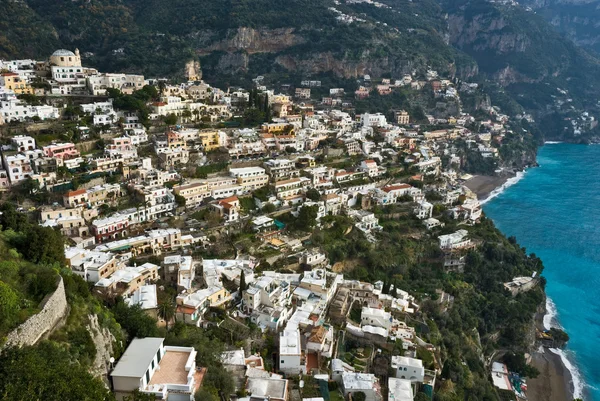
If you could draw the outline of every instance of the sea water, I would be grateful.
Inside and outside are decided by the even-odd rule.
[[[573,384],[576,398],[584,396],[586,400],[600,401],[600,317],[600,145],[547,144],[540,149],[538,156],[539,167],[530,169],[518,180],[513,181],[483,206],[485,212],[507,236],[514,235],[521,246],[525,247],[528,253],[534,253],[541,258],[545,266],[543,274],[547,280],[546,292],[548,297],[547,306],[548,314],[544,320],[545,327],[556,326],[564,328],[571,337],[566,350],[551,350],[560,354],[573,377]]]

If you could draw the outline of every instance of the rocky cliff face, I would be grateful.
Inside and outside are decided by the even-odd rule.
[[[257,29],[246,27],[241,27],[235,30],[228,30],[222,39],[217,39],[217,34],[205,31],[194,36],[199,45],[195,52],[201,57],[217,57],[212,72],[230,74],[248,72],[259,57],[264,64],[265,56],[270,62],[269,68],[277,66],[289,71],[306,75],[317,75],[323,73],[330,73],[343,78],[356,78],[368,74],[375,78],[387,75],[398,77],[429,66],[425,58],[411,58],[392,52],[377,52],[370,49],[347,49],[341,48],[337,51],[313,51],[306,46],[309,41],[305,32],[300,32],[294,28],[266,29]],[[476,63],[449,63],[444,68],[452,75],[465,79],[475,76],[478,72]]]
[[[306,39],[295,33],[295,28],[265,29],[257,29],[246,27],[240,27],[235,30],[228,30],[226,34],[226,38],[210,45],[197,50],[199,55],[205,55],[215,51],[232,52],[236,52],[243,51],[249,54],[260,53],[270,53],[279,52],[292,46],[304,43]]]
[[[470,20],[460,15],[451,15],[448,20],[449,26],[450,40],[452,44],[460,48],[469,47],[477,51],[483,51],[490,50],[500,54],[512,52],[525,52],[531,47],[531,41],[526,35],[517,33],[508,33],[504,31],[508,24],[504,17],[489,18],[487,15],[479,15]]]
[[[504,86],[516,83],[538,83],[547,78],[559,76],[573,67],[582,56],[573,45],[558,34],[538,16],[517,6],[497,6],[489,4],[479,4],[471,9],[454,11],[448,18],[448,27],[451,44],[472,56],[478,63],[481,72]]]
[[[308,74],[316,74],[324,72],[332,72],[338,76],[346,78],[356,78],[368,74],[378,77],[386,73],[390,73],[394,76],[400,76],[411,71],[414,67],[414,63],[395,59],[392,55],[384,57],[372,57],[368,52],[364,52],[359,59],[352,59],[342,56],[338,56],[330,52],[313,54],[306,58],[287,55],[281,55],[276,58],[276,62],[288,70],[293,71],[301,71]]]
[[[107,328],[102,328],[99,323],[97,315],[88,315],[89,323],[86,327],[93,341],[96,348],[96,355],[92,365],[90,368],[90,373],[96,377],[102,377],[106,375],[110,358],[114,356],[113,345],[115,338]]]

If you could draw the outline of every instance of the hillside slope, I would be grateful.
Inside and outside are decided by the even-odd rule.
[[[501,105],[506,112],[517,113],[523,108],[542,120],[552,116],[553,124],[545,124],[550,137],[572,138],[572,131],[554,123],[584,112],[597,115],[596,94],[600,85],[600,61],[556,32],[543,18],[522,7],[477,0],[436,1],[432,0],[384,0],[368,3],[355,0],[186,0],[76,0],[67,2],[52,0],[26,0],[26,3],[7,3],[16,17],[0,16],[0,58],[28,57],[45,58],[57,47],[80,48],[85,63],[105,71],[130,71],[152,76],[183,77],[184,63],[193,58],[200,58],[207,80],[222,85],[246,84],[257,75],[267,75],[274,82],[294,82],[310,76],[328,80],[333,84],[356,85],[354,79],[368,73],[374,78],[387,77],[397,78],[407,73],[421,74],[428,68],[436,69],[443,75],[474,81],[486,86],[494,102]]]

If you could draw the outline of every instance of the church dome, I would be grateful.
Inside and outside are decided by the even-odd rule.
[[[68,50],[64,49],[58,49],[60,50],[56,50],[52,55],[53,56],[70,56],[72,57],[76,55],[72,52]]]

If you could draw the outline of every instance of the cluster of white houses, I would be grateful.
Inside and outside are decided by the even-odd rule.
[[[39,208],[39,224],[59,229],[70,241],[64,255],[72,271],[94,285],[94,293],[105,298],[123,297],[128,305],[137,305],[158,319],[157,280],[177,287],[175,320],[199,327],[210,325],[210,308],[226,308],[233,319],[245,319],[263,330],[277,334],[274,373],[266,371],[262,357],[235,350],[224,353],[221,361],[234,374],[242,374],[237,390],[245,390],[244,401],[290,400],[291,376],[312,375],[337,382],[345,397],[362,392],[368,401],[412,401],[418,390],[431,394],[436,376],[416,356],[417,346],[432,350],[405,321],[420,308],[411,295],[397,287],[384,291],[385,284],[348,280],[332,270],[326,253],[287,233],[277,214],[288,212],[295,216],[314,210],[317,225],[328,224],[327,216],[344,214],[367,241],[378,242],[382,226],[374,209],[390,211],[390,216],[410,214],[438,240],[445,269],[462,271],[468,251],[479,245],[467,231],[482,218],[481,205],[455,169],[462,163],[451,141],[460,139],[484,157],[498,157],[497,146],[505,133],[505,117],[490,109],[493,119],[482,124],[489,132],[473,134],[464,125],[475,120],[467,114],[441,120],[428,116],[431,124],[444,124],[444,129],[425,131],[411,124],[407,111],[395,110],[393,123],[383,113],[366,113],[356,116],[333,107],[344,106],[344,88],[332,88],[318,111],[311,102],[311,88],[321,86],[319,81],[305,80],[294,93],[302,103],[294,104],[290,95],[278,94],[257,83],[275,117],[255,129],[193,128],[187,123],[225,121],[249,101],[249,92],[241,90],[218,91],[201,81],[201,73],[191,67],[186,84],[162,86],[160,95],[149,103],[150,121],[173,113],[182,124],[153,133],[146,130],[136,114],[114,108],[112,100],[100,99],[78,105],[97,129],[103,133],[104,148],[91,157],[77,140],[38,144],[35,135],[15,135],[1,148],[0,191],[33,179],[44,190],[62,192],[62,202]],[[59,102],[43,105],[27,104],[29,95],[43,95],[50,99],[104,96],[113,88],[128,94],[159,82],[133,74],[103,73],[83,66],[79,51],[57,50],[47,61],[21,60],[0,63],[0,115],[0,124],[61,119]],[[137,391],[165,400],[193,400],[203,376],[194,348],[165,346],[162,338],[134,339],[110,373],[111,386],[119,400]],[[205,209],[218,217],[213,233],[222,234],[250,228],[263,245],[299,262],[299,272],[257,271],[258,260],[238,250],[232,259],[200,258],[195,250],[220,240],[195,227],[194,212]],[[389,381],[382,386],[377,377],[337,356],[336,344],[341,334],[367,344],[400,343],[404,354],[391,356]],[[364,99],[375,88],[383,97],[399,86],[423,86],[409,75],[393,84],[389,79],[374,88],[367,83],[354,93]],[[451,99],[457,96],[453,83],[427,72],[436,97]],[[206,176],[187,172],[205,166],[210,168],[213,151],[229,159],[227,167]],[[503,286],[514,295],[537,284],[535,278],[518,277]],[[439,236],[446,219],[457,219],[462,230]],[[86,174],[91,181],[75,188],[68,176]],[[412,177],[398,179],[393,166],[406,165]],[[355,155],[341,166],[322,161]],[[361,314],[358,322],[349,318],[357,304]],[[329,372],[323,377],[320,369],[329,360]],[[91,127],[79,126],[82,139]],[[137,263],[150,255],[155,263]],[[105,177],[123,177],[118,183]]]

